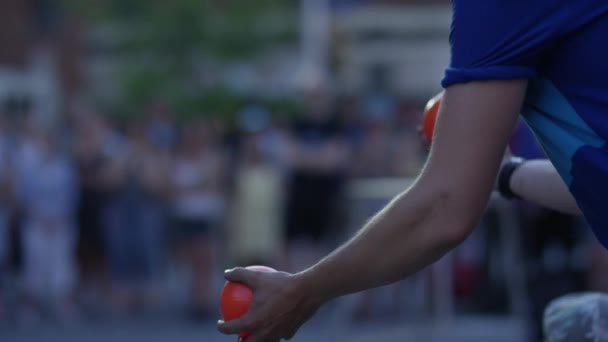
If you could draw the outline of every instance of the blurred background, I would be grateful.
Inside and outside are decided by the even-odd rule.
[[[448,0],[403,1],[341,0],[171,0],[1,0],[0,5],[0,341],[230,341],[215,331],[223,269],[239,265],[263,264],[291,272],[303,269],[347,239],[374,213],[412,182],[427,156],[416,132],[426,101],[440,91],[440,80],[449,61],[450,4]],[[607,257],[581,220],[530,205],[493,198],[479,227],[464,245],[413,278],[391,286],[339,299],[326,306],[300,333],[295,341],[347,339],[351,341],[540,341],[540,319],[545,303],[572,290],[608,290]],[[527,128],[521,123],[510,142],[514,154],[530,158],[544,157]]]

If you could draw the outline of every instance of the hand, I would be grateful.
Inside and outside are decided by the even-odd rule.
[[[248,330],[252,334],[247,338],[247,342],[278,342],[284,339],[290,340],[302,325],[313,315],[322,304],[322,300],[315,300],[311,293],[307,293],[307,290],[302,281],[295,275],[282,272],[275,272],[269,273],[250,270],[242,268],[236,268],[225,273],[225,278],[230,281],[245,283],[253,290],[253,298],[248,312],[241,318],[226,322],[218,321],[218,330],[225,334],[237,334]]]

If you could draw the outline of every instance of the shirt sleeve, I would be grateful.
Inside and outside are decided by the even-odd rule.
[[[559,28],[551,14],[550,2],[542,0],[532,2],[516,0],[509,1],[499,0],[452,0],[453,18],[450,36],[451,54],[450,66],[446,70],[442,85],[446,88],[454,84],[485,80],[532,78],[537,75],[537,68],[544,52],[555,42]]]

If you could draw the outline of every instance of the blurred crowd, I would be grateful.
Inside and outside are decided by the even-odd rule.
[[[298,270],[316,260],[343,238],[346,224],[345,188],[350,179],[365,177],[414,177],[423,165],[424,153],[415,131],[421,108],[385,96],[331,98],[318,91],[304,95],[302,113],[292,120],[273,113],[261,103],[253,102],[240,108],[233,125],[214,119],[177,120],[169,107],[160,102],[152,104],[138,119],[118,120],[92,108],[73,106],[61,121],[50,124],[38,120],[25,110],[19,116],[5,111],[0,117],[0,295],[0,321],[10,318],[25,324],[36,323],[49,316],[64,321],[79,320],[90,306],[113,315],[128,315],[165,306],[170,302],[168,291],[169,274],[180,273],[188,293],[183,308],[190,317],[201,320],[216,317],[216,294],[213,282],[224,266],[263,264],[286,270]]]
[[[371,27],[340,43],[333,63],[346,65],[345,70],[367,69],[362,61],[373,56],[382,66],[390,60],[409,62],[423,73],[403,73],[398,66],[371,68],[369,93],[338,97],[320,88],[297,94],[298,114],[281,112],[262,100],[247,101],[234,113],[195,113],[184,119],[160,98],[125,118],[91,104],[76,103],[61,110],[58,118],[39,117],[49,103],[73,102],[94,83],[102,94],[120,92],[107,67],[122,58],[122,45],[144,46],[125,66],[127,71],[151,63],[153,72],[135,83],[153,81],[166,56],[144,36],[143,43],[124,44],[121,30],[104,38],[111,25],[86,35],[86,24],[51,0],[0,1],[0,47],[0,64],[10,70],[33,69],[25,75],[27,94],[47,93],[30,106],[25,100],[0,104],[0,330],[7,325],[30,326],[46,322],[75,323],[85,320],[138,317],[150,313],[182,312],[184,319],[213,322],[218,318],[218,300],[223,268],[261,264],[288,271],[304,269],[347,239],[395,194],[406,189],[403,180],[415,178],[421,170],[428,152],[417,135],[424,103],[399,98],[383,92],[390,72],[422,86],[433,66],[443,68],[443,49],[433,50],[441,31],[403,31],[388,22],[387,32]],[[570,292],[586,290],[608,291],[608,253],[599,246],[582,220],[515,200],[500,208],[490,205],[479,226],[465,243],[450,255],[449,275],[417,274],[406,294],[404,283],[358,295],[346,315],[357,323],[398,316],[408,305],[428,300],[436,284],[446,279],[454,281],[444,286],[456,299],[457,310],[484,314],[516,314],[530,322],[535,341],[540,341],[540,323],[543,309],[550,300]],[[201,50],[187,39],[200,40],[199,20],[163,5],[139,12],[133,1],[116,7],[127,22],[143,24],[141,32],[161,33],[160,46],[168,45],[167,57],[191,50],[168,65],[187,63]],[[545,157],[531,132],[520,122],[510,144],[511,153],[528,159]],[[509,297],[517,277],[523,278],[523,310],[513,310]],[[332,6],[346,8],[369,2],[399,4],[405,1],[332,0]],[[240,44],[233,30],[213,29],[210,37],[225,31],[228,50]],[[10,76],[2,81],[8,98],[23,91]],[[384,55],[405,53],[392,45],[430,52],[389,59]],[[193,80],[224,63],[202,63]],[[189,71],[166,84],[191,84]],[[508,208],[510,233],[501,226],[504,206]],[[174,15],[177,26],[175,33],[167,33],[167,20]],[[46,58],[47,45],[54,46],[56,62]],[[236,84],[246,83],[248,72],[237,72]],[[243,46],[258,46],[258,39],[243,38]],[[370,192],[353,199],[353,188]],[[359,56],[345,64],[340,55]],[[370,11],[369,22],[377,22],[377,11]],[[431,12],[424,10],[420,20],[427,22]],[[187,0],[173,7],[190,9]],[[275,59],[263,57],[268,66],[274,67]],[[388,305],[377,310],[383,294]],[[389,52],[368,55],[366,49]],[[146,15],[135,21],[131,16],[140,12]],[[149,89],[165,90],[164,82]],[[506,265],[517,258],[521,263]]]
[[[230,121],[202,115],[197,119],[179,120],[170,107],[159,100],[143,110],[143,114],[122,120],[94,108],[73,105],[62,119],[51,123],[33,117],[26,108],[15,114],[9,108],[0,114],[0,324],[6,322],[29,325],[50,319],[74,323],[86,317],[125,317],[174,307],[190,319],[210,321],[217,319],[217,300],[222,270],[227,267],[262,264],[293,272],[307,267],[349,237],[364,222],[351,222],[352,210],[362,210],[349,199],[349,186],[361,180],[414,178],[421,170],[428,151],[419,138],[417,130],[423,106],[381,94],[353,97],[330,97],[322,91],[311,91],[301,97],[301,112],[293,117],[272,112],[263,102],[253,101],[242,106]],[[607,290],[604,268],[608,260],[579,219],[519,202],[513,223],[524,260],[520,268],[526,282],[529,310],[534,322],[540,320],[545,303],[564,293],[588,289]],[[483,312],[508,313],[509,274],[505,274],[503,234],[500,230],[496,211],[490,207],[479,229],[454,253],[452,290],[457,298],[466,298],[464,307]],[[510,146],[513,154],[529,158],[543,158],[543,153],[523,123],[516,130]],[[368,293],[354,306],[353,320],[370,319],[376,298]],[[358,216],[370,216],[393,196],[371,198]],[[399,308],[402,288],[396,286],[391,304]]]

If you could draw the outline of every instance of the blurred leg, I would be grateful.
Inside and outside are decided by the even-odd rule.
[[[211,290],[213,265],[213,245],[211,239],[201,236],[193,240],[189,248],[191,273],[192,278],[191,289],[191,302],[193,314],[201,318],[205,318],[211,308],[209,299]]]
[[[141,243],[144,245],[143,254],[145,258],[145,265],[147,277],[153,282],[158,280],[162,271],[165,252],[164,236],[165,228],[165,218],[162,209],[151,206],[143,209],[142,210],[139,223]]]
[[[307,184],[292,184],[285,209],[286,211],[286,239],[287,243],[285,252],[288,272],[298,272],[316,262],[315,257],[317,248],[315,239],[318,231],[322,228],[317,225],[319,218],[325,214],[316,210],[322,206],[314,201],[325,202],[322,198],[315,199],[315,195],[310,192],[315,190]]]
[[[2,273],[4,269],[7,256],[8,248],[8,221],[9,217],[7,212],[0,208],[0,287],[2,284]]]
[[[111,280],[110,293],[110,299],[113,309],[122,313],[129,309],[130,301],[128,283],[133,275],[133,267],[131,266],[135,261],[130,259],[133,253],[130,243],[130,237],[133,233],[133,227],[129,227],[126,223],[125,211],[120,204],[111,204],[104,212],[104,236],[105,248],[107,255]]]
[[[165,248],[164,238],[165,228],[165,217],[162,209],[153,205],[146,205],[141,208],[138,221],[139,239],[138,239],[142,254],[144,280],[143,299],[145,303],[154,305],[160,302],[161,298],[160,287],[164,262]]]
[[[211,223],[206,220],[198,218],[184,218],[176,221],[176,227],[179,231],[180,238],[181,242],[179,247],[184,258],[183,260],[190,276],[188,306],[189,315],[194,319],[207,319],[211,308],[210,304],[211,302],[210,297],[213,283],[214,253],[214,244],[211,235]]]
[[[50,266],[49,285],[52,297],[56,306],[56,310],[62,320],[71,320],[76,318],[76,309],[73,296],[73,292],[77,281],[75,253],[75,238],[71,227],[67,225],[60,227],[48,242],[49,246],[49,262]]]
[[[80,290],[87,300],[95,299],[107,284],[107,273],[106,256],[104,248],[102,213],[102,204],[99,199],[90,199],[91,195],[89,192],[88,197],[81,198],[79,205],[77,219],[77,232],[76,252],[78,264],[78,271],[80,279],[79,284]],[[87,197],[87,190],[83,193]]]
[[[545,338],[547,342],[580,342],[584,341],[603,342],[608,342],[608,295],[600,293],[580,293],[566,296],[556,299],[549,304],[544,312],[543,325]]]
[[[26,291],[28,296],[39,300],[46,288],[46,275],[48,267],[48,254],[47,232],[44,231],[44,228],[37,225],[25,223],[22,233],[22,248],[24,261],[23,266],[23,275]]]
[[[4,290],[4,274],[6,266],[8,243],[8,214],[4,210],[0,209],[0,322],[4,317]]]
[[[21,239],[22,243],[23,263],[22,273],[24,286],[24,290],[19,320],[20,318],[21,323],[28,324],[36,323],[39,319],[39,305],[47,286],[47,271],[49,267],[47,232],[40,226],[27,222],[23,225]]]
[[[289,272],[297,272],[309,267],[318,261],[325,254],[321,248],[321,244],[326,236],[328,224],[328,205],[320,200],[316,203],[310,203],[313,201],[306,198],[301,198],[293,201],[288,209],[287,218],[287,249],[286,253]]]
[[[70,294],[76,282],[76,275],[74,255],[74,239],[70,227],[65,226],[58,230],[49,241],[50,252],[49,255],[49,262],[51,265],[50,288],[54,296],[58,298],[64,298]]]

